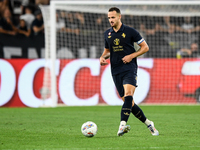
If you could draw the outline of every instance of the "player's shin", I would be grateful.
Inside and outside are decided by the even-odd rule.
[[[132,110],[133,115],[137,118],[142,122],[144,123],[146,120],[146,118],[143,112],[139,106],[134,103],[134,107],[133,105]]]
[[[125,100],[121,110],[121,121],[123,121],[127,122],[132,108],[132,100],[133,100],[132,96],[127,96],[123,99]]]

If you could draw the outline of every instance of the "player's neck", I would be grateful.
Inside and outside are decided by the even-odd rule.
[[[113,29],[116,33],[121,27],[122,25],[122,22],[121,22],[115,27],[113,27]]]

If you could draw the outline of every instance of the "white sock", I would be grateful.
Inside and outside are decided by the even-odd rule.
[[[121,121],[120,124],[120,126],[125,126],[126,124],[126,122],[125,121]]]
[[[151,121],[147,119],[146,119],[144,123],[148,126],[151,124]]]

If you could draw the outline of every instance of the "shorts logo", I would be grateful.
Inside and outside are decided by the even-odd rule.
[[[117,37],[114,41],[114,43],[115,45],[119,45],[120,41]]]

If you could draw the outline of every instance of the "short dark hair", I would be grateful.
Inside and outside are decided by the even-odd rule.
[[[37,9],[39,10],[37,10],[34,12],[35,16],[36,16],[40,14],[41,14],[41,10]]]
[[[108,12],[116,11],[117,13],[121,14],[120,9],[116,7],[111,7]]]

